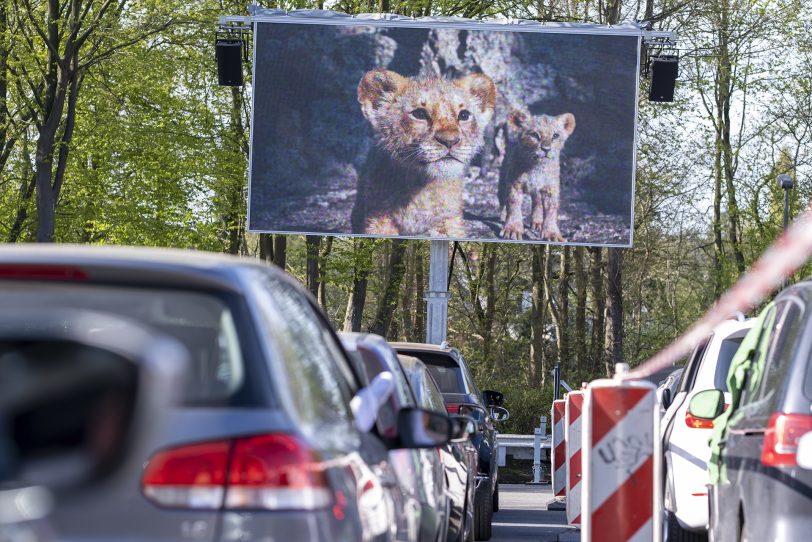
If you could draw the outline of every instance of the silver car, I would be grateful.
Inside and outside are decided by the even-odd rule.
[[[366,541],[394,539],[397,512],[388,491],[374,472],[388,457],[388,449],[379,439],[358,429],[353,409],[361,396],[359,380],[331,327],[314,301],[284,273],[252,260],[180,251],[48,245],[0,248],[0,311],[15,311],[22,307],[95,310],[135,320],[179,341],[190,351],[191,376],[184,392],[183,406],[171,410],[165,431],[154,440],[144,468],[131,469],[117,480],[87,514],[54,514],[53,523],[62,540],[159,540],[163,541],[312,540]],[[451,425],[447,419],[416,410],[397,413],[402,442],[392,446],[435,447],[451,438]]]

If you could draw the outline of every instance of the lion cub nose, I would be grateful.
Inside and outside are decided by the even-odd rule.
[[[440,143],[449,149],[455,145],[460,142],[460,136],[458,130],[442,130],[435,133],[435,139]]]

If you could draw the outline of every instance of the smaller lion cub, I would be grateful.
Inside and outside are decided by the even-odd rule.
[[[504,224],[500,235],[506,239],[522,240],[524,232],[522,209],[523,194],[530,193],[532,204],[530,227],[538,232],[541,239],[560,242],[565,242],[558,225],[558,214],[560,203],[560,155],[565,143],[575,128],[575,116],[571,113],[554,116],[543,115],[531,116],[527,112],[516,110],[508,115],[508,139],[499,179],[499,198],[501,218]]]
[[[358,192],[352,215],[353,232],[377,235],[426,235],[465,238],[463,216],[463,187],[468,168],[484,143],[484,132],[493,115],[497,91],[491,79],[485,74],[473,74],[452,80],[436,78],[409,78],[388,70],[376,69],[366,73],[359,83],[357,93],[362,112],[374,130],[376,143],[359,172]]]

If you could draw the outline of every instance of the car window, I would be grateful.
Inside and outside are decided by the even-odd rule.
[[[348,434],[352,434],[353,421],[349,404],[352,394],[352,388],[347,376],[346,360],[331,331],[315,312],[306,297],[285,281],[264,273],[259,283],[269,297],[257,296],[257,301],[265,318],[266,328],[281,356],[290,397],[294,407],[289,410],[303,422],[305,430],[314,438],[327,444],[341,444]]]
[[[435,381],[429,372],[425,372],[422,380],[427,400],[425,407],[433,411],[445,413],[446,411],[445,404],[441,393]]]
[[[714,380],[714,387],[725,392],[729,391],[726,382],[728,373],[732,360],[736,353],[744,337],[737,338],[729,338],[722,341],[720,347],[715,369]]]
[[[421,360],[428,368],[437,385],[442,393],[456,393],[463,394],[467,393],[466,381],[463,372],[455,360],[448,356],[443,354],[438,355],[430,353],[417,352],[419,353],[408,353]]]
[[[775,338],[774,327],[777,317],[784,309],[784,304],[779,304],[770,308],[768,313],[763,320],[759,335],[758,341],[751,356],[753,361],[749,370],[743,383],[740,404],[743,406],[748,406],[757,402],[759,398],[759,392],[762,381],[763,371],[759,371],[759,360],[765,357],[771,341]]]
[[[803,306],[799,303],[791,300],[786,302],[786,308],[777,320],[771,339],[759,393],[759,400],[766,402],[770,412],[774,411],[779,407],[777,403],[780,399],[782,386],[786,379],[786,375],[791,366],[792,357],[798,344],[802,325]]]
[[[687,392],[692,389],[700,363],[711,340],[713,335],[711,334],[708,338],[696,347],[689,360],[682,374],[679,385],[679,392]]]
[[[256,363],[247,363],[245,354],[249,324],[242,313],[237,310],[239,303],[236,297],[217,293],[154,288],[138,288],[109,285],[0,282],[0,307],[58,308],[92,310],[129,318],[173,337],[183,344],[189,351],[191,362],[184,400],[186,406],[265,406],[264,392],[256,392],[251,381],[261,382],[264,375],[255,374],[259,369]]]

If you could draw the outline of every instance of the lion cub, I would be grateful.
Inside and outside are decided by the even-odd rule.
[[[575,116],[570,113],[554,116],[541,115],[532,116],[522,111],[513,111],[508,117],[508,141],[500,173],[499,188],[499,199],[501,211],[501,219],[504,223],[501,233],[503,238],[521,240],[524,233],[522,210],[523,193],[530,193],[532,204],[530,227],[538,232],[542,239],[561,242],[565,241],[559,229],[558,220],[560,185],[560,154],[566,141],[575,128]]]
[[[463,217],[463,184],[469,165],[483,144],[483,132],[493,116],[497,90],[491,79],[483,74],[473,74],[455,80],[406,78],[392,71],[377,69],[367,72],[361,79],[357,92],[362,112],[374,130],[377,144],[370,153],[360,171],[357,196],[352,215],[353,232],[378,235],[424,235],[460,238],[465,236]]]

